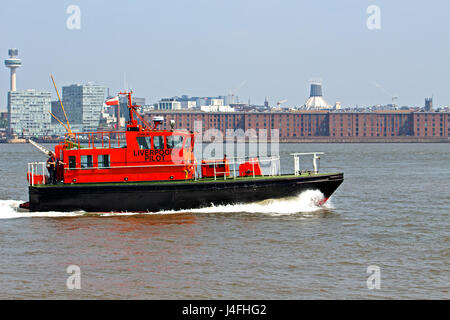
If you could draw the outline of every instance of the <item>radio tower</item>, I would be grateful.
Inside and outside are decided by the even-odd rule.
[[[10,49],[9,48],[8,53],[10,57],[4,61],[6,68],[10,68],[11,72],[10,79],[10,91],[12,92],[16,91],[16,69],[20,67],[22,64],[21,60],[17,57],[18,53],[18,49]]]

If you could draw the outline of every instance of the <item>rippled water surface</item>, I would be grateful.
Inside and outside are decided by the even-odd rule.
[[[18,204],[28,199],[26,181],[26,162],[46,160],[32,145],[1,145],[0,157],[0,299],[16,298],[75,299],[83,298],[108,299],[367,299],[391,298],[412,299],[450,299],[450,144],[284,144],[279,147],[285,171],[294,171],[290,152],[325,151],[321,161],[322,171],[345,172],[345,181],[324,207],[315,206],[315,200],[321,197],[320,192],[311,190],[294,198],[242,205],[233,205],[183,211],[125,215],[105,214],[48,212],[32,214],[17,211]],[[66,284],[69,274],[65,271],[70,264],[81,268],[81,290],[68,290]],[[367,268],[371,265],[379,266],[381,278],[380,289],[368,290],[367,285]]]

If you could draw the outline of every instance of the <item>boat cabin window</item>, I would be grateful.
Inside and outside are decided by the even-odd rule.
[[[164,149],[164,136],[154,136],[153,139],[153,145],[154,149]]]
[[[137,137],[137,141],[140,149],[151,149],[151,137],[149,136],[147,137]]]
[[[167,148],[170,149],[178,148],[182,148],[183,144],[183,136],[176,135],[174,136],[168,136],[166,137],[167,141]]]
[[[98,168],[109,168],[110,166],[110,156],[108,155],[98,155]]]
[[[71,169],[76,168],[76,156],[69,156],[68,159],[69,168]]]
[[[81,155],[81,159],[80,164],[81,162],[81,168],[92,168],[93,166],[93,159],[92,155]]]

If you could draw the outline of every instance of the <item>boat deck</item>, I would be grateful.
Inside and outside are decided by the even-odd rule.
[[[263,176],[235,177],[227,177],[225,180],[223,177],[211,178],[202,178],[195,180],[184,180],[162,181],[122,182],[91,183],[85,183],[67,184],[63,183],[53,184],[37,184],[32,187],[38,188],[67,187],[71,187],[75,186],[80,187],[87,186],[85,187],[104,186],[121,186],[125,185],[130,186],[157,185],[178,184],[198,184],[214,182],[217,183],[229,183],[239,181],[252,181],[284,179],[295,178],[301,178],[326,176],[339,174],[341,173],[318,173],[306,172],[298,175],[290,174],[286,174],[271,176]]]

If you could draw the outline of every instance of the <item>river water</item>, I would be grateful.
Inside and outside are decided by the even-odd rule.
[[[0,299],[297,299],[450,299],[450,144],[281,144],[280,151],[284,170],[293,171],[293,163],[288,153],[319,151],[327,153],[321,159],[321,172],[343,171],[346,179],[324,207],[318,207],[314,202],[322,196],[319,191],[310,190],[294,198],[243,205],[234,205],[182,211],[127,215],[49,212],[31,214],[15,210],[20,202],[27,200],[26,163],[46,159],[30,145],[2,145],[0,155]],[[69,289],[67,268],[73,264],[80,268],[80,289]]]

